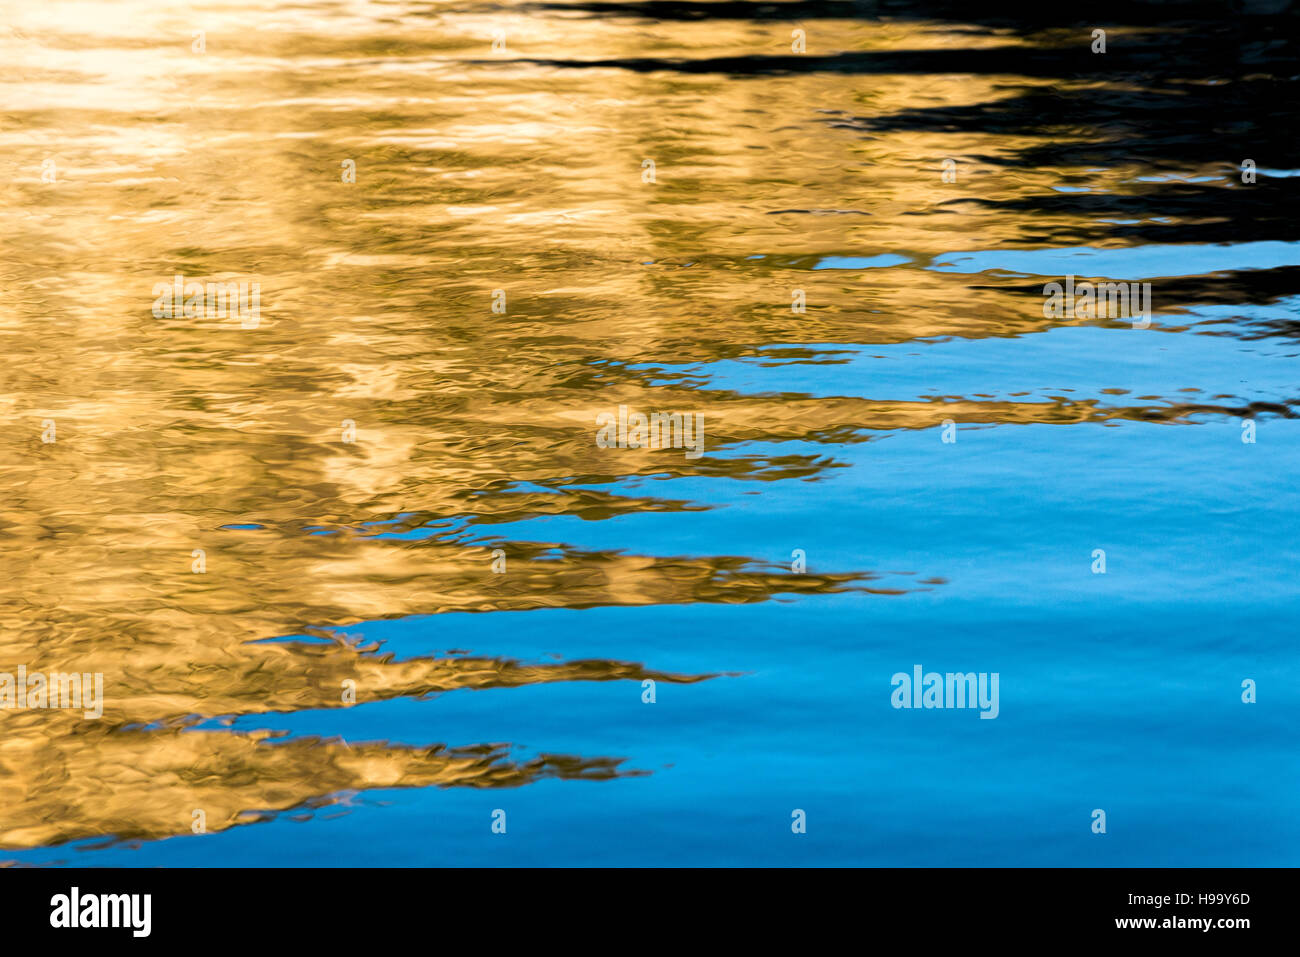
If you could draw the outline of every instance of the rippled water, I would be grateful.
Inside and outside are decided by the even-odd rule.
[[[1300,352],[1294,17],[1136,3],[1036,16],[976,4],[615,2],[218,4],[46,1],[4,4],[0,42],[0,283],[2,671],[103,673],[103,717],[41,707],[0,709],[0,841],[5,861],[88,864],[1283,864],[1297,861],[1297,362]],[[1072,276],[1151,283],[1152,321],[1045,317],[1043,286]],[[1000,674],[999,715],[891,707],[892,675],[928,670]],[[702,414],[705,453],[599,447],[596,420],[619,410]],[[175,277],[260,283],[259,320],[154,314],[156,289]]]

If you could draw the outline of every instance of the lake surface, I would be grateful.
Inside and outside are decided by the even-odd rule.
[[[1295,13],[1228,13],[1222,7],[1103,3],[1086,23],[1047,8],[1036,23],[995,5],[849,2],[181,3],[51,1],[4,4],[0,33],[0,412],[1,672],[102,674],[102,715],[35,704],[0,707],[0,861],[76,865],[1294,865],[1298,861],[1300,250]],[[998,675],[996,707],[897,707],[896,677],[920,673]],[[1149,283],[1150,317],[1045,310],[1047,284]],[[676,447],[637,448],[635,415],[679,414]],[[243,282],[238,316],[215,311],[207,283]],[[175,276],[202,283],[195,312],[170,299]]]

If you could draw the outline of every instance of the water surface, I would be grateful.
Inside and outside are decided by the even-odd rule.
[[[1087,24],[1046,8],[1035,22],[994,5],[842,2],[214,3],[6,2],[0,29],[0,144],[7,184],[0,212],[0,490],[0,670],[102,672],[104,712],[0,708],[0,857],[9,862],[108,865],[1277,865],[1297,863],[1296,654],[1300,240],[1296,225],[1294,15],[1233,15],[1210,5],[1102,4]],[[1043,283],[1066,277],[1152,283],[1153,320],[1044,318]],[[1000,674],[1000,711],[891,708],[891,676],[924,670]],[[705,453],[598,447],[597,416],[629,410],[703,414]],[[154,287],[177,276],[260,282],[260,319],[153,315]]]

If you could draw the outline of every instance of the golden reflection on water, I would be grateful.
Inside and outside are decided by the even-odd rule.
[[[1095,399],[754,396],[654,381],[625,364],[703,362],[749,354],[768,343],[901,342],[915,337],[1013,335],[1047,326],[1019,288],[916,268],[846,273],[810,270],[818,256],[894,253],[922,262],[946,252],[1029,242],[1028,225],[963,201],[1040,191],[1059,172],[970,163],[962,190],[939,184],[938,157],[1003,156],[1029,139],[975,134],[866,134],[854,118],[929,104],[995,102],[1011,77],[639,72],[527,62],[782,55],[790,23],[672,23],[414,3],[215,4],[62,2],[6,3],[0,57],[5,202],[0,210],[0,333],[3,339],[0,571],[7,583],[0,623],[0,669],[103,671],[108,697],[99,722],[58,711],[0,711],[0,845],[20,849],[91,837],[151,838],[190,833],[192,808],[205,808],[210,832],[378,786],[515,786],[543,776],[600,777],[626,772],[610,756],[515,759],[501,746],[416,748],[185,728],[203,718],[341,707],[340,683],[355,679],[358,703],[451,690],[577,680],[704,680],[619,660],[530,665],[485,656],[395,659],[326,631],[373,619],[445,612],[766,600],[778,594],[860,589],[889,595],[925,584],[894,572],[791,575],[768,556],[669,557],[577,549],[560,542],[512,542],[508,575],[491,574],[492,525],[552,514],[598,519],[647,510],[688,511],[692,503],[579,489],[519,492],[514,483],[598,484],[630,475],[713,475],[755,481],[816,477],[833,464],[833,445],[879,431],[961,422],[1023,423],[1183,417],[1193,406],[1098,407]],[[678,452],[604,452],[593,445],[595,416],[618,406],[703,411],[711,448],[794,439],[826,443],[825,456],[736,454],[690,461]],[[154,318],[152,286],[178,274],[260,281],[261,323],[251,331],[228,319]],[[924,23],[808,23],[810,52],[1016,44]],[[397,519],[387,530],[435,529],[422,540],[378,539],[372,523]],[[1069,215],[1036,216],[1035,232],[1069,231]],[[335,638],[325,644],[254,642],[304,632]],[[794,287],[808,290],[807,314],[789,310]],[[655,159],[657,183],[642,183],[642,159]],[[495,289],[507,294],[505,315],[490,311]],[[345,159],[356,161],[356,184],[340,180]],[[206,573],[192,573],[193,550],[205,551]],[[343,421],[356,422],[357,442],[341,441]],[[507,51],[491,50],[495,29],[505,29]],[[57,425],[57,442],[40,440],[46,419]]]

